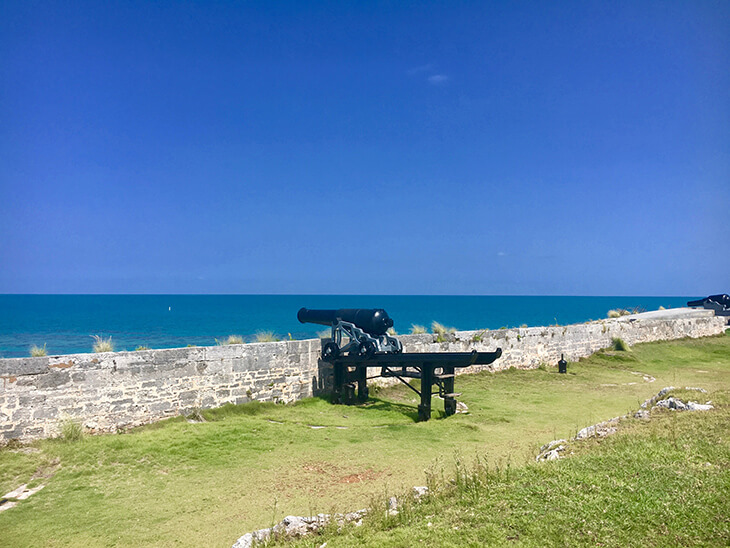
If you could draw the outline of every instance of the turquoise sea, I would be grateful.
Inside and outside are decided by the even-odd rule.
[[[395,329],[400,333],[409,333],[412,323],[428,327],[433,320],[460,330],[573,323],[606,317],[608,310],[616,308],[655,310],[661,306],[676,308],[697,297],[642,297],[480,296],[230,295],[0,295],[0,357],[28,357],[30,346],[46,344],[49,355],[91,352],[92,335],[111,336],[117,350],[131,350],[140,345],[155,348],[214,345],[216,340],[235,333],[251,341],[258,331],[272,331],[282,338],[309,338],[326,328],[316,325],[300,324],[295,317],[299,308],[384,308],[395,321]]]

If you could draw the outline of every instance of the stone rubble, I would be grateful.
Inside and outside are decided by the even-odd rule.
[[[654,396],[641,404],[641,408],[631,415],[635,418],[645,420],[650,419],[650,409],[659,407],[679,411],[706,411],[714,408],[710,401],[703,404],[693,401],[685,402],[675,397],[661,398],[677,388],[669,386],[662,389]],[[576,441],[594,437],[604,437],[615,433],[619,422],[623,419],[629,418],[630,415],[619,416],[581,429],[570,441]],[[567,440],[561,439],[552,441],[542,446],[536,458],[537,462],[555,460],[563,458],[562,454],[567,448]],[[684,390],[688,390],[706,393],[705,389],[697,387],[685,387]]]
[[[676,387],[670,386],[671,387],[666,387],[659,391],[656,395],[642,403],[640,407],[643,409],[654,406],[656,402],[660,400],[667,394],[673,390],[681,389]],[[705,389],[697,387],[685,387],[684,390],[694,391],[698,391],[702,393],[708,392]]]
[[[251,548],[259,544],[265,543],[273,537],[299,538],[308,535],[315,534],[334,520],[340,527],[346,523],[352,523],[356,526],[362,525],[362,521],[367,513],[367,508],[344,514],[320,514],[310,517],[288,516],[271,528],[267,528],[248,533],[240,537],[231,548]],[[393,516],[398,514],[399,503],[397,497],[391,497],[388,502],[388,515]],[[422,486],[415,486],[412,491],[413,498],[417,501],[428,494],[428,487]]]

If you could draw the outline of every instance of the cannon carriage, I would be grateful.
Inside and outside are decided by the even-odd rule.
[[[433,394],[443,398],[445,415],[449,416],[456,412],[459,393],[454,392],[456,369],[478,364],[483,365],[492,363],[502,355],[500,347],[493,352],[450,352],[404,353],[401,342],[387,332],[393,325],[393,321],[384,309],[309,310],[302,307],[297,316],[300,322],[330,325],[332,329],[331,341],[323,341],[322,360],[332,364],[334,380],[332,398],[333,403],[351,403],[367,401],[369,394],[366,380],[379,377],[394,377],[420,396],[418,411],[419,420],[428,420],[431,415],[431,401]],[[407,379],[420,379],[420,390],[412,386]],[[379,368],[379,374],[368,376],[368,369]]]

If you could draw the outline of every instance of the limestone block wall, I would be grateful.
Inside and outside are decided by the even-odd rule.
[[[58,435],[61,420],[67,417],[81,421],[89,431],[110,432],[189,412],[195,408],[209,408],[255,400],[287,403],[328,391],[332,368],[320,359],[320,340],[313,340],[268,343],[26,358],[0,359],[0,444],[12,439],[25,441]],[[503,356],[493,364],[462,369],[460,373],[488,370],[496,371],[512,367],[533,368],[545,363],[554,365],[563,352],[567,360],[575,360],[610,345],[613,337],[620,337],[630,344],[687,337],[701,337],[722,333],[727,320],[715,317],[711,311],[688,311],[669,318],[641,315],[575,325],[458,332],[446,335],[444,342],[437,342],[434,334],[401,336],[406,352],[491,351],[502,347]]]
[[[500,347],[504,353],[494,364],[474,366],[457,370],[457,374],[478,372],[483,370],[498,371],[510,368],[535,368],[543,364],[555,366],[563,353],[567,361],[575,361],[582,357],[586,357],[601,349],[611,346],[613,338],[621,338],[631,346],[638,343],[685,338],[696,338],[721,334],[726,328],[726,319],[715,317],[713,311],[699,310],[687,310],[667,317],[651,313],[641,314],[574,325],[518,328],[483,331],[463,331],[445,335],[444,342],[434,342],[434,335],[412,335],[402,338],[405,352],[439,352],[492,351]]]
[[[288,403],[317,393],[324,388],[322,376],[327,376],[328,364],[319,360],[320,340],[304,340],[219,346],[71,355],[34,358],[0,359],[0,442],[15,438],[27,440],[58,435],[61,420],[68,417],[81,421],[91,431],[110,432],[189,412],[196,408],[213,408],[229,403],[237,404],[255,400]]]

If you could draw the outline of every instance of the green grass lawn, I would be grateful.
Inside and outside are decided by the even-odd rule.
[[[46,488],[17,506],[0,514],[0,546],[229,546],[243,533],[273,524],[284,516],[351,510],[365,507],[373,500],[426,483],[425,471],[453,461],[456,454],[467,460],[484,455],[492,465],[530,471],[538,446],[553,439],[569,437],[584,426],[628,412],[665,386],[699,386],[715,391],[730,388],[730,336],[639,345],[630,352],[605,352],[569,366],[568,375],[558,375],[555,369],[460,376],[455,383],[471,413],[442,419],[437,415],[427,423],[415,423],[416,395],[403,386],[382,390],[368,403],[358,407],[334,406],[321,399],[309,399],[290,406],[253,404],[204,412],[207,423],[190,423],[180,418],[137,429],[127,434],[89,437],[75,443],[49,439],[29,446],[38,452],[26,453],[10,447],[0,451],[0,495],[37,476],[33,483],[46,483]],[[477,540],[457,536],[452,544],[478,544]],[[648,383],[644,374],[657,378]],[[573,465],[560,463],[559,470]]]
[[[415,504],[404,495],[398,516],[387,514],[384,499],[370,507],[370,512],[361,527],[349,525],[337,532],[331,527],[322,534],[296,542],[280,539],[276,545],[294,548],[301,546],[337,548],[438,546],[443,547],[501,547],[590,546],[617,547],[730,546],[730,441],[727,436],[730,425],[730,390],[719,390],[709,393],[717,409],[708,412],[682,413],[666,410],[653,411],[650,421],[633,419],[622,422],[617,433],[607,438],[570,443],[568,458],[559,461],[536,463],[513,468],[484,461],[465,466],[456,459],[440,474],[437,469],[432,481],[432,495]],[[698,396],[677,391],[678,396]]]

